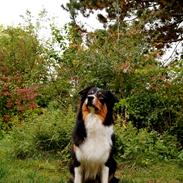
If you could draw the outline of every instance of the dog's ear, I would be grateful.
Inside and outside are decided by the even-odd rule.
[[[118,98],[116,98],[118,97],[114,95],[111,91],[107,91],[108,96],[110,99],[112,105],[114,105],[114,104],[119,102]]]
[[[87,94],[90,89],[94,87],[95,86],[91,86],[89,87],[88,87],[80,91],[79,94],[83,99],[84,96],[85,98]]]

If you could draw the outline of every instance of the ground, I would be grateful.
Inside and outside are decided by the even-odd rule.
[[[38,157],[34,159],[15,160],[9,159],[10,160],[0,159],[0,183],[66,183],[69,176],[69,173],[67,163],[58,159],[48,158],[40,158]],[[153,164],[146,166],[138,166],[130,162],[122,162],[118,164],[118,170],[116,174],[120,179],[120,183],[179,183],[183,182],[183,170],[182,165],[176,162],[172,161],[166,162],[161,162]]]

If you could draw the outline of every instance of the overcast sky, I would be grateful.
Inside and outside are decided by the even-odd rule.
[[[0,6],[0,24],[7,25],[15,25],[19,24],[22,20],[20,16],[25,14],[26,10],[29,10],[32,14],[33,16],[37,16],[37,15],[41,10],[45,8],[48,12],[48,16],[49,15],[52,17],[58,17],[60,25],[63,25],[69,21],[69,15],[61,8],[61,4],[64,4],[68,2],[68,0],[2,0]]]
[[[64,24],[69,22],[70,20],[68,12],[67,12],[61,8],[61,4],[65,4],[70,1],[68,0],[2,0],[0,6],[0,24],[3,25],[17,25],[22,22],[22,17],[21,19],[20,15],[25,15],[26,10],[30,11],[32,15],[36,17],[41,10],[46,9],[49,17],[56,17],[56,22],[59,26],[63,26]],[[96,28],[102,28],[102,24],[99,23],[96,19],[96,14],[92,16],[91,15],[90,19],[85,19],[81,16],[79,16],[79,21],[80,21],[85,24],[86,24],[86,26],[89,30],[93,30]]]

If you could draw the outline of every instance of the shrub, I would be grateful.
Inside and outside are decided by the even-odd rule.
[[[0,47],[2,48],[0,51],[0,116],[6,124],[8,123],[14,115],[21,115],[27,110],[38,108],[37,107],[36,99],[39,94],[38,89],[41,81],[45,80],[47,72],[46,65],[45,67],[46,62],[43,56],[43,48],[39,42],[35,34],[29,32],[22,27],[7,27],[0,30]]]
[[[121,160],[126,161],[134,161],[134,163],[142,165],[146,165],[152,162],[163,160],[178,158],[178,149],[176,145],[178,144],[176,138],[172,136],[167,134],[159,135],[157,132],[153,131],[149,132],[145,129],[141,129],[139,130],[136,128],[130,123],[126,126],[122,126],[116,125],[117,137],[116,143],[117,149],[117,157],[121,162]]]
[[[15,158],[16,157],[22,159],[29,157],[36,157],[40,155],[52,153],[59,155],[63,152],[64,156],[68,156],[68,150],[67,146],[70,144],[72,123],[74,125],[74,114],[71,110],[66,114],[58,110],[53,111],[49,111],[45,110],[42,115],[31,113],[32,115],[25,119],[23,123],[22,122],[13,129],[5,140],[11,147],[11,152]],[[17,125],[19,121],[14,121]],[[13,120],[19,120],[18,119]]]
[[[139,129],[143,128],[147,128],[149,130],[154,130],[161,134],[165,133],[167,131],[173,135],[177,137],[178,140],[181,144],[183,146],[182,136],[183,132],[183,128],[182,121],[183,118],[182,113],[182,101],[181,97],[182,95],[181,90],[177,91],[176,90],[176,89],[172,87],[172,88],[165,90],[155,92],[149,91],[144,89],[144,90],[140,92],[127,97],[120,100],[120,101],[116,106],[117,111],[118,109],[122,110],[121,115],[123,115],[124,116],[126,121],[131,121],[134,126]]]

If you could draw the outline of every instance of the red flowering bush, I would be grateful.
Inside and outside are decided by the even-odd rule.
[[[20,28],[10,28],[0,30],[0,76],[0,120],[7,123],[10,121],[13,116],[17,115],[21,117],[26,110],[34,110],[37,106],[36,99],[38,95],[38,88],[40,81],[44,80],[47,71],[45,64],[45,60],[42,54],[43,50],[34,34]]]
[[[19,115],[23,114],[26,110],[32,110],[36,108],[37,108],[36,97],[38,96],[37,87],[34,86],[22,88],[12,88],[10,84],[11,83],[4,83],[1,85],[0,96],[0,115],[5,123],[11,120],[12,115]],[[2,82],[0,83],[2,84]]]

